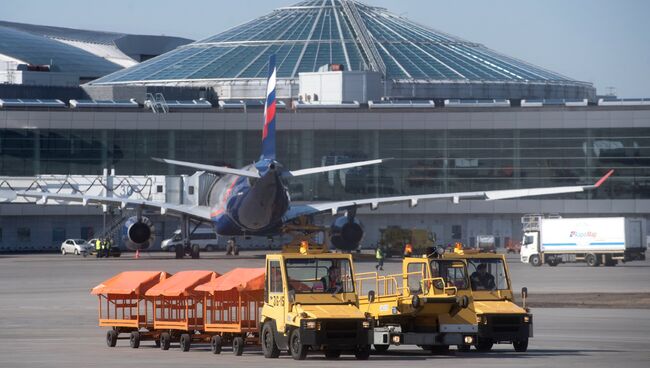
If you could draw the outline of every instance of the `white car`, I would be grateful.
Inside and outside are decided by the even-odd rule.
[[[91,245],[83,239],[66,239],[61,245],[61,251],[62,255],[67,255],[65,254],[71,253],[77,255],[84,253],[84,252],[89,253],[91,252]]]

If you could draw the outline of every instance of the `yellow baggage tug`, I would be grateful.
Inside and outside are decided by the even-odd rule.
[[[451,345],[470,345],[474,343],[477,333],[476,316],[472,304],[472,296],[465,261],[440,259],[439,253],[434,252],[428,257],[408,257],[403,260],[403,274],[382,276],[374,272],[355,275],[360,296],[360,309],[373,317],[374,326],[371,338],[376,351],[381,352],[386,351],[390,345],[417,345],[434,353],[446,353]]]
[[[261,316],[262,325],[260,334],[263,353],[266,358],[277,358],[282,350],[286,350],[297,360],[305,359],[308,350],[323,351],[327,358],[335,359],[345,352],[354,354],[357,359],[366,359],[370,356],[369,333],[372,329],[372,320],[359,310],[353,275],[354,270],[351,255],[328,253],[310,244],[309,250],[304,245],[299,249],[287,249],[281,254],[270,254],[266,256],[266,275],[264,301]]]
[[[522,297],[524,301],[524,307],[517,306],[514,302],[511,282],[505,256],[499,254],[470,253],[456,254],[446,253],[443,257],[448,260],[466,260],[474,299],[474,306],[477,315],[478,329],[478,338],[475,344],[476,349],[480,351],[490,351],[495,343],[512,343],[516,352],[525,352],[528,347],[529,337],[533,337],[533,316],[525,306],[525,299],[527,295],[527,288],[522,288]],[[470,343],[459,348],[466,351],[470,349]]]

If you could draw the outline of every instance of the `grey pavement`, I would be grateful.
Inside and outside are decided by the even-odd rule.
[[[121,271],[138,269],[176,271],[186,269],[208,269],[224,272],[233,267],[258,267],[263,265],[263,255],[259,253],[242,253],[241,258],[229,259],[211,254],[200,260],[173,260],[170,255],[150,254],[137,260],[127,257],[119,259],[101,260],[71,256],[39,255],[0,256],[0,367],[110,367],[125,365],[168,367],[244,366],[248,367],[291,366],[367,366],[370,362],[358,362],[352,357],[343,357],[344,363],[326,361],[319,355],[310,356],[306,362],[296,362],[286,355],[277,360],[265,360],[258,349],[247,350],[243,357],[236,357],[226,350],[219,356],[212,355],[207,346],[197,346],[185,354],[173,345],[170,351],[160,351],[147,342],[138,350],[129,348],[126,340],[120,340],[116,348],[107,348],[104,341],[105,331],[97,326],[97,299],[89,294],[90,289],[103,280]],[[371,364],[380,367],[407,364],[411,366],[428,366],[439,364],[454,366],[476,365],[482,367],[501,366],[570,366],[609,367],[617,365],[647,367],[650,363],[650,355],[647,348],[650,344],[650,310],[586,309],[540,309],[535,309],[535,335],[527,353],[515,353],[509,345],[498,345],[493,353],[453,353],[445,356],[431,356],[416,347],[403,346],[385,355],[371,356]],[[582,265],[567,265],[554,268],[546,267],[537,269],[512,262],[511,268],[515,279],[515,287],[525,284],[532,290],[578,292],[588,290],[616,290],[623,287],[633,291],[647,291],[650,275],[648,262],[633,263],[613,268],[589,268]],[[358,262],[357,271],[374,270],[373,262]],[[399,272],[399,262],[390,260],[386,266],[386,272]]]

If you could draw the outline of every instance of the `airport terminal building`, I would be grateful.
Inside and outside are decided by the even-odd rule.
[[[99,176],[104,168],[114,168],[119,176],[166,176],[168,184],[180,175],[192,175],[192,171],[155,162],[150,157],[166,157],[178,160],[241,167],[259,157],[267,59],[275,53],[278,61],[278,159],[288,170],[378,158],[392,158],[381,165],[297,178],[289,183],[292,201],[324,201],[399,195],[572,185],[593,183],[611,168],[617,170],[601,189],[589,192],[531,199],[495,201],[424,201],[416,207],[390,206],[359,212],[366,229],[364,245],[371,245],[379,239],[379,229],[392,225],[431,230],[442,243],[461,241],[471,245],[477,235],[494,235],[500,246],[521,239],[521,216],[530,213],[582,216],[623,216],[650,219],[650,101],[598,98],[593,86],[421,25],[382,9],[347,0],[312,0],[290,6],[208,38],[180,46],[167,53],[102,76],[75,89],[76,99],[55,96],[60,89],[40,88],[51,96],[46,102],[20,98],[21,85],[6,86],[14,98],[0,95],[0,185],[4,190],[21,177],[37,177],[45,174]],[[0,206],[0,250],[54,250],[62,238],[84,237],[102,229],[104,220],[100,208],[3,202]],[[154,216],[159,240],[177,229],[175,220]],[[333,219],[324,215],[316,221],[327,226]],[[165,184],[153,191],[166,192],[173,186]],[[215,180],[209,174],[201,181]]]

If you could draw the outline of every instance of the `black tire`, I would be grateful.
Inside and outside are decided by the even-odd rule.
[[[130,335],[129,342],[130,347],[135,349],[139,348],[140,344],[141,337],[139,332],[137,331],[132,331]]]
[[[62,246],[61,251],[61,253],[64,257],[67,253],[66,251]]]
[[[513,346],[515,351],[518,352],[526,352],[528,347],[528,338],[525,338],[527,339],[521,341],[517,341],[513,342]]]
[[[289,344],[289,349],[292,356],[294,360],[302,360],[306,359],[308,347],[307,345],[303,345],[302,342],[300,331],[299,329],[295,329],[291,332]]]
[[[154,342],[154,344],[156,348],[160,348],[161,346],[161,344],[160,339],[155,339]]]
[[[184,256],[184,250],[183,245],[179,244],[178,244],[176,245],[175,246],[175,258],[178,259],[182,259]]]
[[[542,266],[541,259],[538,255],[532,255],[529,260],[529,262],[532,266],[537,267]]]
[[[185,333],[186,334],[181,334],[180,339],[180,347],[181,351],[186,352],[190,350],[191,344],[191,339],[190,335]]]
[[[221,336],[217,335],[213,335],[211,339],[211,350],[213,354],[220,354],[222,350],[222,341]]]
[[[587,254],[585,258],[585,262],[586,262],[588,266],[592,267],[596,267],[599,265],[598,258],[595,254]]]
[[[233,249],[233,254],[236,256],[240,255],[239,254],[239,248],[238,246],[234,246]]]
[[[118,335],[116,331],[114,330],[108,330],[106,336],[106,342],[108,347],[115,347],[116,345]]]
[[[431,353],[437,355],[444,355],[449,353],[450,349],[449,345],[434,345],[430,347],[430,349]]]
[[[481,352],[487,352],[491,350],[493,346],[493,342],[479,339],[477,342],[476,347],[477,350]]]
[[[243,354],[244,348],[245,343],[243,337],[239,336],[233,338],[232,347],[233,345],[233,352],[235,356],[240,356]]]
[[[611,255],[609,255],[605,257],[605,261],[604,265],[607,267],[612,267],[617,265],[618,264],[618,260],[612,259]]]
[[[359,347],[355,352],[355,356],[357,360],[367,360],[371,354],[371,350],[370,345],[366,345],[366,346]]]
[[[80,255],[79,250],[75,249],[73,253],[75,254],[73,255],[79,255],[79,253]]]
[[[341,351],[339,350],[331,349],[333,350],[327,349],[324,352],[325,358],[328,359],[338,359],[341,355]]]
[[[169,350],[170,346],[171,338],[170,334],[166,332],[162,332],[160,336],[160,346],[161,350]]]
[[[273,328],[269,322],[265,322],[262,329],[262,334],[261,338],[262,348],[263,354],[265,358],[278,358],[280,354],[280,351],[275,342]]]
[[[373,344],[374,350],[378,353],[384,353],[389,350],[390,345],[379,345],[375,344],[374,346]]]
[[[464,352],[469,352],[471,349],[471,345],[458,345],[457,347],[457,351]]]
[[[556,267],[560,262],[560,260],[559,259],[555,257],[552,257],[547,259],[547,264],[552,267]]]
[[[198,246],[198,244],[194,244],[193,246],[192,244],[192,259],[197,259],[201,258],[201,247]]]

